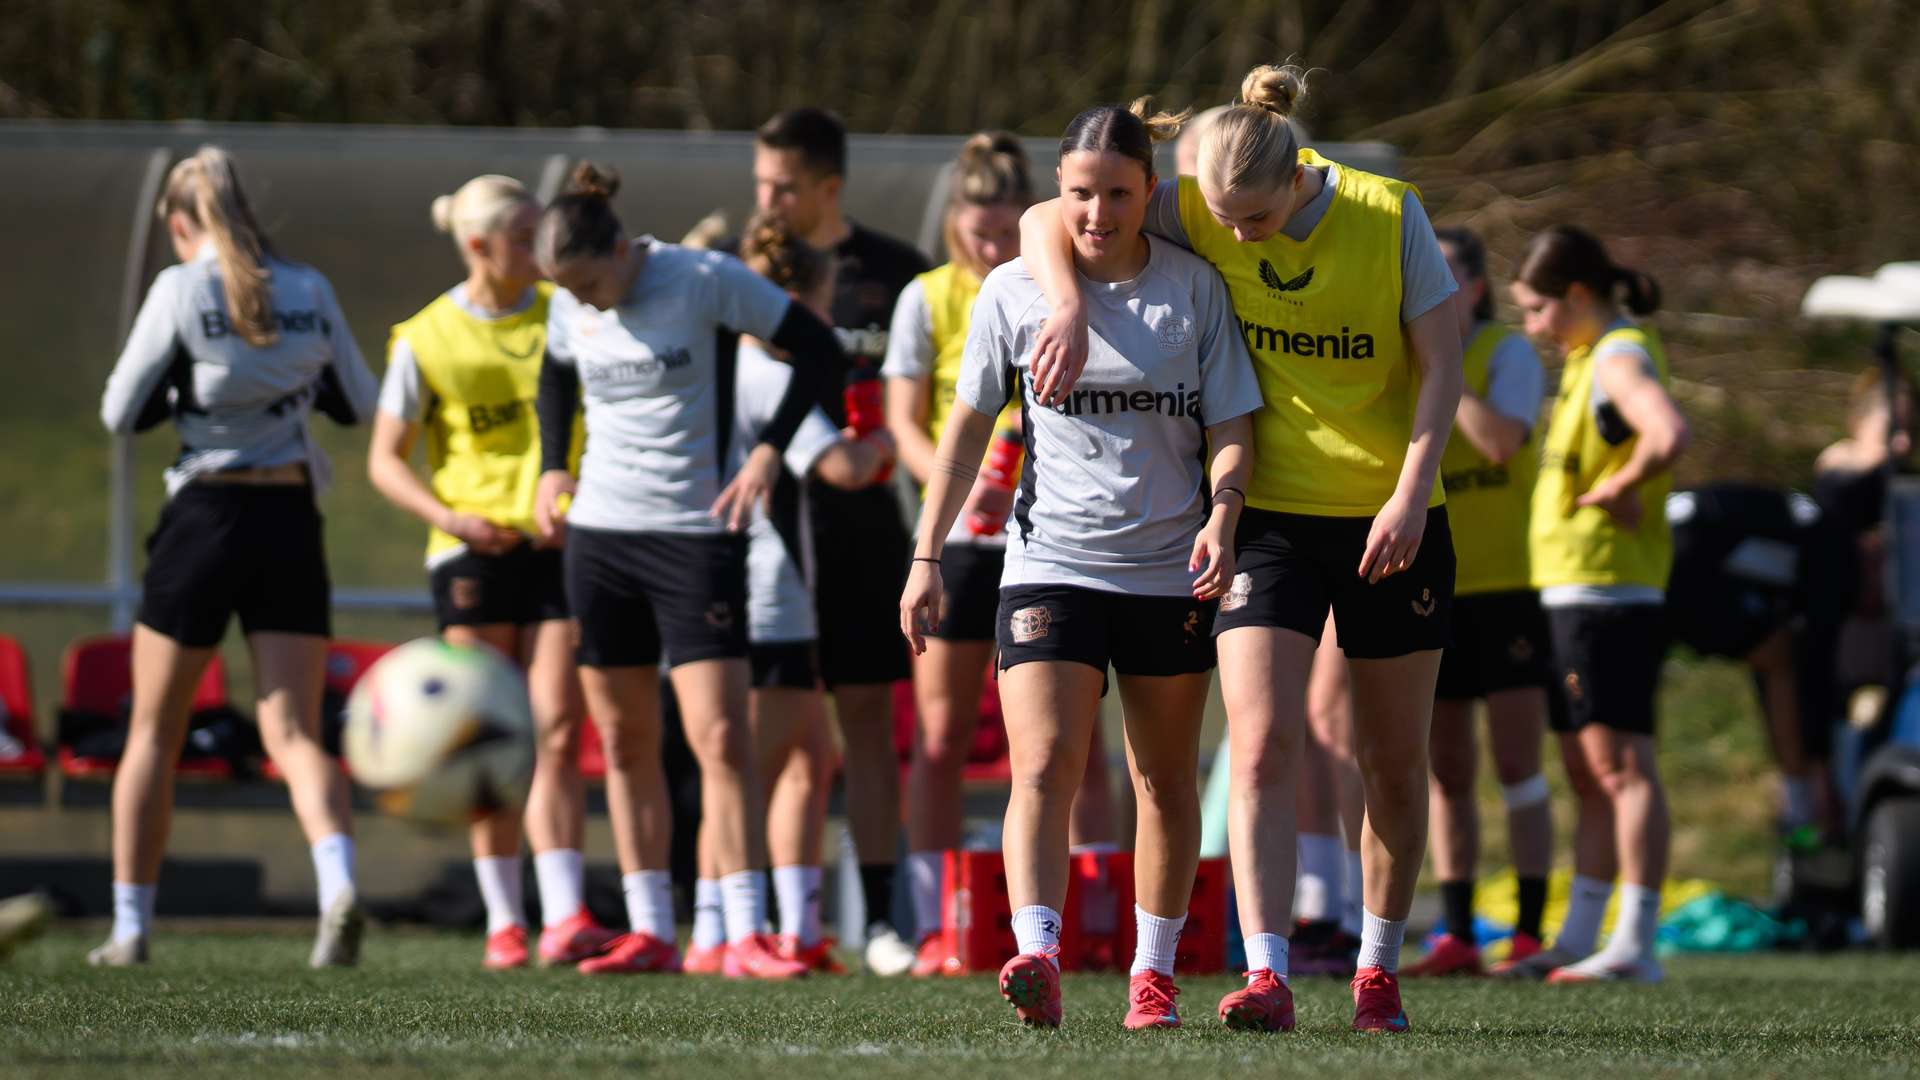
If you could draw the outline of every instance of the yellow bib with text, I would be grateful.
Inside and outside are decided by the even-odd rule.
[[[405,338],[414,355],[430,400],[423,418],[432,491],[448,507],[534,536],[533,502],[541,465],[537,419],[534,412],[552,285],[536,284],[534,301],[524,310],[496,320],[476,319],[444,294],[392,330],[393,338]],[[458,539],[435,528],[429,535],[428,558],[462,545]],[[576,469],[585,434],[576,415],[571,463]]]
[[[1299,242],[1279,232],[1257,243],[1242,243],[1210,214],[1192,177],[1179,178],[1179,212],[1194,251],[1207,259],[1226,279],[1266,403],[1254,416],[1254,471],[1247,495],[1248,504],[1265,510],[1338,517],[1373,516],[1394,492],[1410,438],[1418,381],[1402,321],[1401,227],[1404,197],[1411,185],[1339,165],[1332,203],[1307,239]],[[1322,169],[1332,163],[1303,147],[1299,162]],[[1444,487],[1437,482],[1429,506],[1445,502]]]
[[[1569,352],[1544,443],[1539,476],[1532,501],[1530,543],[1533,584],[1539,588],[1562,585],[1639,585],[1665,590],[1673,560],[1672,540],[1664,509],[1672,474],[1663,472],[1638,486],[1643,514],[1638,530],[1623,529],[1601,507],[1577,507],[1576,500],[1631,459],[1636,437],[1614,416],[1604,426],[1618,429],[1607,433],[1593,409],[1593,357],[1611,343],[1632,343],[1644,349],[1653,360],[1661,385],[1669,385],[1669,368],[1663,346],[1653,330],[1640,327],[1623,327],[1602,335],[1594,344]]]
[[[957,263],[949,262],[918,276],[929,310],[931,339],[936,351],[930,375],[926,429],[937,446],[955,401],[972,311],[982,281]],[[1010,428],[1019,415],[1018,401],[1010,400],[999,415],[996,432]]]
[[[1505,463],[1496,464],[1480,453],[1455,426],[1443,455],[1441,468],[1456,559],[1455,596],[1528,589],[1530,585],[1529,515],[1538,466],[1538,441],[1531,423],[1527,439]],[[1465,390],[1483,400],[1488,392],[1491,359],[1499,345],[1514,334],[1512,330],[1491,321],[1480,325],[1464,352]]]

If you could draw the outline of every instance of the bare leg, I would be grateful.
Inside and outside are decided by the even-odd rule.
[[[588,710],[600,733],[607,767],[606,792],[617,857],[623,874],[668,869],[671,815],[661,763],[658,670],[651,666],[599,667],[581,666],[580,675]]]
[[[1183,916],[1188,912],[1199,852],[1200,826],[1198,775],[1199,732],[1211,673],[1168,677],[1122,676],[1119,681],[1124,706],[1127,759],[1139,809],[1135,834],[1135,886],[1137,903],[1145,912],[1167,918]]]
[[[1670,837],[1670,824],[1663,787],[1658,773],[1654,737],[1617,731],[1600,724],[1587,724],[1578,735],[1588,765],[1612,807],[1615,844],[1623,882],[1658,889],[1666,875]]]
[[[1541,748],[1547,712],[1546,692],[1538,688],[1524,688],[1495,692],[1487,698],[1487,710],[1496,777],[1502,785],[1509,787],[1541,775]],[[1544,878],[1551,872],[1552,812],[1548,798],[1507,809],[1509,836],[1515,873],[1518,878]],[[1436,712],[1436,736],[1439,726]]]
[[[117,883],[155,885],[168,839],[173,805],[174,772],[186,735],[195,688],[215,651],[213,647],[189,648],[146,626],[135,625],[132,642],[133,697],[127,742],[112,784],[113,875]]]
[[[1000,682],[1006,713],[1013,776],[1003,839],[1009,898],[1014,910],[1039,904],[1058,912],[1065,908],[1068,838],[1072,799],[1084,772],[1084,759],[1097,717],[1103,672],[1073,662],[1028,662],[1002,671]]]
[[[886,684],[857,684],[834,687],[835,711],[844,746],[847,813],[858,856],[864,864],[893,864],[897,858],[901,815],[898,768],[894,750],[891,687]],[[886,912],[868,912],[869,921],[885,917]]]
[[[1296,864],[1297,783],[1305,725],[1305,689],[1317,642],[1299,632],[1263,627],[1241,627],[1223,632],[1218,639],[1221,683],[1228,715],[1230,771],[1229,841],[1242,930],[1248,936],[1261,933],[1284,933],[1291,923]]]
[[[1427,838],[1428,737],[1441,652],[1433,649],[1390,659],[1349,660],[1354,692],[1355,739],[1365,793],[1366,816],[1362,834],[1366,910],[1383,920],[1404,920],[1409,913]]]
[[[1103,735],[1097,719],[1090,737],[1089,751],[1071,812],[1069,831],[1070,847],[1077,847],[1113,844],[1116,833],[1115,817],[1117,812]]]
[[[550,620],[529,629],[522,637],[532,646],[526,662],[531,704],[536,727],[536,763],[525,814],[526,834],[534,853],[558,849],[578,851],[584,846],[585,816],[585,788],[578,764],[580,726],[586,712],[579,673],[574,661],[574,632],[571,620]]]
[[[944,851],[959,847],[962,830],[962,773],[977,730],[982,687],[994,647],[992,642],[928,639],[926,652],[914,658],[914,689],[919,721],[909,767],[906,801],[908,847],[911,852]]]
[[[286,779],[294,809],[310,844],[333,834],[351,835],[347,784],[335,761],[324,751],[319,738],[320,712],[324,686],[327,639],[316,635],[259,632],[249,636],[259,696],[256,715],[264,749]]]
[[[744,659],[698,661],[674,666],[670,675],[681,706],[688,743],[700,766],[702,785],[702,822],[711,823],[710,836],[714,858],[722,877],[744,870],[766,867],[764,797],[754,770],[751,733],[746,718],[748,670]]]
[[[772,866],[819,865],[830,781],[836,763],[822,694],[815,689],[763,688],[749,691],[749,719],[754,732],[755,751],[766,793],[768,854]]]
[[[1432,854],[1436,878],[1442,883],[1474,881],[1480,840],[1478,815],[1474,795],[1478,750],[1471,701],[1441,700],[1433,706],[1430,762],[1434,783],[1429,802],[1432,819]]]

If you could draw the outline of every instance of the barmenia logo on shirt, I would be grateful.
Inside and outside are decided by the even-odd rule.
[[[1201,393],[1198,389],[1188,390],[1182,381],[1171,390],[1082,388],[1071,391],[1065,400],[1056,405],[1042,406],[1030,400],[1032,407],[1047,407],[1069,417],[1137,412],[1151,412],[1176,417],[1199,417],[1201,408]]]

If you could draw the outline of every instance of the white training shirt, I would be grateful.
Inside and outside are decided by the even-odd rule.
[[[576,366],[580,377],[587,435],[577,494],[567,515],[571,524],[606,530],[717,534],[725,529],[709,512],[724,483],[719,437],[721,408],[716,367],[717,335],[723,328],[771,340],[791,303],[784,292],[730,255],[686,248],[643,236],[647,258],[626,296],[614,310],[601,311],[584,304],[563,288],[554,290],[549,315],[546,362]]]
[[[780,529],[763,505],[756,503],[748,532],[748,613],[749,641],[759,644],[815,641],[818,635],[811,587],[812,552],[804,482],[823,453],[840,440],[840,434],[817,405],[807,413],[783,455],[783,466],[799,480],[795,521]],[[735,385],[735,402],[728,474],[736,473],[756,445],[757,435],[774,417],[791,381],[792,369],[744,338],[739,344]]]
[[[368,419],[374,408],[379,386],[363,360],[328,280],[312,267],[269,256],[265,261],[278,338],[265,348],[248,343],[231,326],[214,246],[208,241],[187,262],[161,270],[147,294],[127,342],[107,382],[101,404],[101,419],[111,433],[130,434],[156,394],[165,393],[182,445],[181,455],[164,474],[169,497],[197,476],[217,471],[305,463],[315,492],[325,489],[331,478],[329,462],[312,440],[308,418],[324,385],[344,400],[356,423]]]
[[[930,380],[938,351],[932,336],[932,316],[922,281],[916,277],[901,292],[893,314],[885,357],[881,372],[884,377],[917,380]],[[947,545],[961,544],[978,547],[1002,548],[1006,545],[1007,529],[988,536],[975,536],[969,527],[968,515],[964,510],[951,527],[945,541]],[[919,525],[916,521],[914,532],[918,535]],[[920,516],[925,517],[924,503]]]
[[[1133,280],[1113,284],[1080,279],[1089,319],[1089,359],[1066,403],[1041,407],[1025,389],[1035,341],[1051,309],[1020,258],[990,272],[976,301],[958,388],[959,403],[993,416],[1017,390],[1024,394],[1027,455],[1015,501],[1002,585],[1061,584],[1146,595],[1190,596],[1193,574],[1186,569],[1194,538],[1210,512],[1204,426],[1254,412],[1264,401],[1223,280],[1205,260],[1170,243],[1153,242],[1146,268]]]

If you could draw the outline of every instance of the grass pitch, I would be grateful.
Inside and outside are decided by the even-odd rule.
[[[1116,976],[1068,976],[1066,1026],[1054,1033],[1019,1028],[986,976],[934,982],[885,981],[865,976],[818,978],[785,987],[688,977],[584,978],[569,970],[483,973],[477,936],[375,931],[357,971],[309,972],[305,933],[169,930],[155,941],[155,962],[142,970],[93,971],[82,964],[99,931],[66,929],[25,947],[0,973],[0,1074],[15,1077],[246,1075],[252,1077],[475,1075],[497,1076],[882,1077],[1000,1076],[1089,1078],[1272,1075],[1485,1075],[1894,1076],[1920,1072],[1920,961],[1893,956],[1684,958],[1673,961],[1664,986],[1563,988],[1471,981],[1409,984],[1407,1003],[1415,1030],[1406,1036],[1360,1036],[1346,1030],[1351,1002],[1341,980],[1307,979],[1297,983],[1299,1029],[1287,1036],[1227,1032],[1212,1016],[1213,1004],[1235,981],[1224,977],[1182,979],[1184,1030],[1142,1033],[1123,1032],[1124,982]]]

